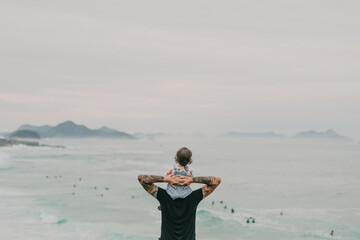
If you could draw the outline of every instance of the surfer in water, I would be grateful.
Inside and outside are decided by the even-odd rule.
[[[189,240],[195,240],[196,238],[195,230],[196,210],[198,205],[201,201],[212,193],[221,182],[221,178],[212,176],[206,177],[198,177],[179,175],[160,176],[154,175],[139,175],[138,180],[144,189],[155,198],[159,201],[161,208],[162,215],[161,232],[160,240],[172,240],[176,239]],[[205,184],[201,188],[193,191],[187,197],[173,199],[166,190],[153,184],[157,182],[166,182],[172,187],[176,189],[176,186],[182,186],[186,189],[193,183]],[[190,150],[186,148],[184,149],[176,156],[183,159],[190,156],[191,157]],[[187,159],[189,163],[191,159]]]

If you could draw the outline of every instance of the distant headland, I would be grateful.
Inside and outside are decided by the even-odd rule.
[[[12,138],[0,138],[0,147],[4,147],[16,145],[25,145],[33,147],[44,147],[61,148],[65,148],[64,146],[58,145],[53,145],[41,144],[35,139],[30,139]]]
[[[54,126],[44,125],[40,126],[36,126],[28,124],[24,124],[14,131],[12,132],[0,133],[3,136],[8,139],[28,139],[53,138],[103,138],[126,139],[146,139],[153,140],[157,138],[190,137],[201,138],[206,136],[200,133],[187,134],[181,133],[172,134],[159,132],[150,133],[136,132],[131,134],[113,129],[105,126],[98,129],[90,129],[84,125],[73,123],[75,122],[69,120]],[[299,132],[293,136],[286,136],[282,134],[269,131],[267,132],[244,132],[232,131],[218,135],[215,137],[238,138],[275,138],[279,139],[283,138],[306,139],[329,140],[356,141],[350,137],[345,136],[338,133],[331,129],[324,131],[319,131],[311,130]]]
[[[101,128],[97,129],[91,129],[83,125],[78,125],[71,121],[66,121],[54,126],[45,125],[39,126],[34,126],[29,124],[25,124],[21,126],[15,131],[9,134],[5,134],[5,137],[11,137],[14,135],[21,133],[23,139],[25,134],[32,134],[33,138],[38,138],[34,137],[36,133],[39,138],[115,138],[132,139],[136,139],[133,135],[113,129],[109,128],[105,126]]]
[[[295,138],[312,139],[332,139],[337,140],[354,141],[353,139],[347,136],[344,136],[339,134],[333,130],[332,129],[328,129],[328,130],[323,132],[319,132],[312,130],[308,131],[304,131],[300,132],[295,135]]]
[[[22,125],[16,130],[12,132],[8,133],[1,133],[6,138],[0,138],[0,147],[12,146],[21,144],[24,145],[37,147],[50,147],[63,148],[63,146],[53,146],[44,144],[40,144],[39,139],[42,138],[111,138],[132,139],[136,139],[136,137],[130,134],[106,127],[105,126],[99,129],[90,129],[83,125],[78,125],[71,121],[66,121],[55,126],[44,125],[42,126],[35,126],[27,124]]]
[[[241,138],[239,137],[266,138],[286,138],[307,139],[322,139],[337,140],[350,141],[354,141],[352,138],[338,134],[338,133],[331,129],[327,129],[329,130],[323,132],[319,131],[310,130],[308,131],[303,131],[298,133],[294,136],[288,137],[282,134],[278,134],[273,132],[253,133],[243,132],[238,132],[234,131],[219,135],[217,136],[224,137],[236,137]]]

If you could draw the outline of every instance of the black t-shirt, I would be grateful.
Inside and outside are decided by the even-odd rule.
[[[195,232],[196,210],[199,203],[203,198],[203,196],[201,188],[192,192],[190,195],[185,198],[180,198],[173,200],[164,189],[158,187],[157,199],[160,202],[162,215],[161,234],[159,240],[195,240]]]

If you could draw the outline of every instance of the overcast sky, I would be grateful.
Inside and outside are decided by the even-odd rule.
[[[198,0],[194,1],[145,0],[61,1],[12,1],[1,1],[0,14],[0,131],[11,131],[26,123],[37,125],[55,125],[66,120],[72,120],[92,128],[98,128],[104,125],[128,132],[199,132],[210,135],[231,131],[256,132],[273,131],[290,135],[299,131],[312,129],[321,131],[331,128],[342,134],[360,138],[360,0],[336,1],[332,0],[294,1],[285,0],[239,1]]]

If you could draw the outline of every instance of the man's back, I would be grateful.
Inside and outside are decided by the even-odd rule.
[[[196,209],[200,201],[211,194],[221,182],[221,178],[212,176],[202,177],[178,176],[171,176],[143,175],[139,175],[138,180],[139,182],[145,190],[160,202],[162,209],[162,223],[160,240],[195,240],[195,227]],[[200,189],[193,191],[187,198],[172,200],[165,190],[154,184],[156,182],[165,182],[175,187],[175,185],[188,186],[193,183],[206,184]]]
[[[165,190],[159,187],[158,189],[157,198],[161,206],[162,216],[161,235],[160,240],[195,240],[195,230],[196,210],[199,203],[203,198],[202,188],[192,192],[189,196],[185,198],[181,198],[173,200],[168,194]]]

